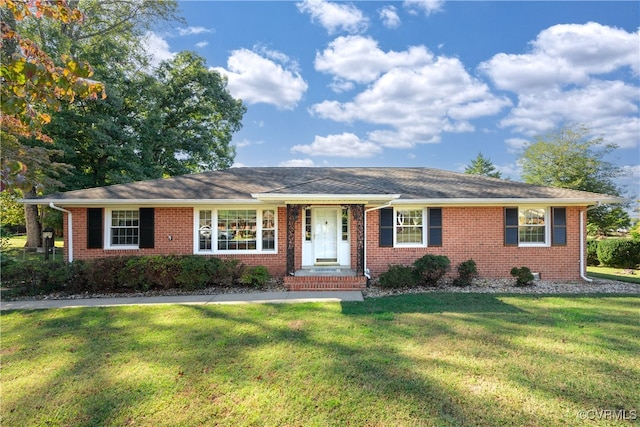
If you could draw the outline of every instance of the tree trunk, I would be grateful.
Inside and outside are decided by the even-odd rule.
[[[38,212],[38,205],[25,205],[25,215],[27,239],[26,247],[35,249],[42,246],[42,227]],[[24,197],[26,199],[35,197],[34,192],[25,192]]]

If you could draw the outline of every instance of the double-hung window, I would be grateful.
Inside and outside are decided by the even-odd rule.
[[[566,208],[528,207],[514,207],[512,208],[505,208],[505,244],[516,246],[539,246],[562,245],[566,245]]]
[[[216,252],[220,253],[241,251],[246,252],[276,252],[276,234],[277,221],[275,209],[198,209],[196,217],[196,228],[197,240],[196,252]]]
[[[419,246],[423,245],[424,238],[423,215],[423,209],[397,209],[395,215],[396,220],[395,233],[395,239],[396,245],[403,246],[401,245]]]
[[[139,212],[136,208],[135,210],[112,210],[111,213],[110,236],[110,246],[138,246],[139,240]]]
[[[100,230],[103,223],[103,213],[105,218],[104,225],[104,249],[133,249],[154,248],[155,230],[155,208],[113,208],[109,209],[89,208],[87,215],[87,248],[102,248],[103,241]]]
[[[442,246],[442,208],[385,208],[379,210],[379,245],[382,247],[407,247]]]

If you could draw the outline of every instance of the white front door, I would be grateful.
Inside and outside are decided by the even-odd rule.
[[[313,213],[313,230],[314,264],[325,263],[338,263],[338,216],[339,210],[334,208],[316,208]]]

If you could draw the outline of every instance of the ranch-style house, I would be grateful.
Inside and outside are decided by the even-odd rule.
[[[585,280],[586,212],[590,207],[605,203],[619,203],[621,199],[601,194],[532,185],[523,183],[427,168],[366,167],[360,168],[286,167],[245,167],[52,194],[41,198],[27,199],[23,203],[45,205],[64,212],[64,256],[67,261],[127,255],[191,254],[239,259],[247,265],[265,265],[272,275],[282,277],[290,290],[360,289],[366,285],[366,275],[377,276],[393,264],[409,265],[425,254],[447,255],[453,266],[469,259],[475,260],[480,276],[486,278],[508,278],[512,267],[526,266],[546,280]]]

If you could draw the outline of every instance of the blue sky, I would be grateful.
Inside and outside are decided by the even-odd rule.
[[[566,124],[586,124],[597,135],[620,146],[609,160],[622,167],[627,175],[620,182],[628,187],[630,197],[640,196],[640,2],[617,2],[413,1],[333,2],[314,0],[310,1],[186,1],[179,4],[186,23],[156,29],[148,38],[148,49],[159,60],[189,49],[205,57],[209,66],[228,76],[228,90],[247,105],[242,128],[232,140],[237,147],[236,166],[421,166],[460,171],[480,152],[489,157],[506,178],[519,179],[517,160],[525,144]]]

